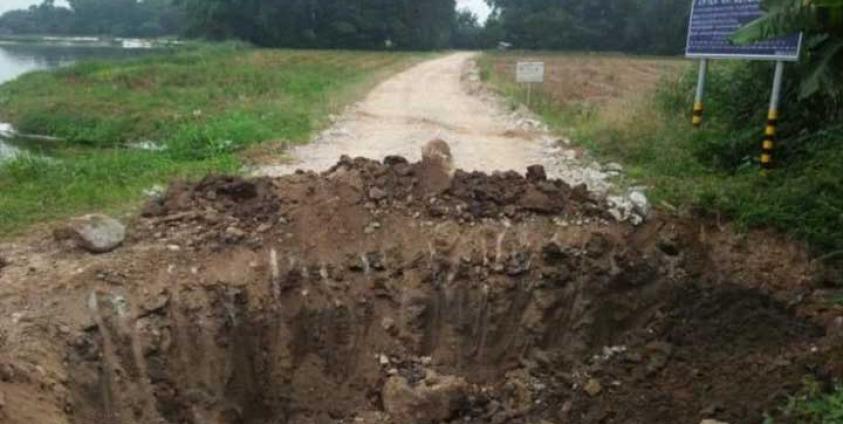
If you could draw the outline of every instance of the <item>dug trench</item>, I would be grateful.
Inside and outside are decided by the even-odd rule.
[[[546,179],[540,166],[529,169],[526,178],[514,172],[490,175],[449,171],[434,160],[414,164],[392,156],[383,162],[345,158],[325,173],[300,173],[276,179],[207,178],[197,184],[176,184],[146,208],[126,249],[62,279],[58,288],[33,296],[51,312],[34,316],[18,315],[17,329],[5,325],[0,364],[1,417],[13,423],[190,423],[194,424],[333,423],[697,423],[708,418],[734,423],[759,423],[800,387],[805,376],[824,382],[840,376],[839,348],[822,320],[764,290],[733,283],[698,241],[698,227],[660,223],[638,228],[612,221],[601,202],[591,199],[586,190]],[[22,305],[4,300],[4,313]]]

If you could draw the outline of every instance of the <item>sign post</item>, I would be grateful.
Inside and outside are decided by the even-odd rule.
[[[777,123],[779,115],[779,105],[783,80],[784,66],[784,62],[778,61],[776,64],[773,87],[768,114],[764,141],[763,141],[761,161],[762,167],[766,170],[773,168],[773,153],[775,146],[777,130]]]
[[[771,169],[779,109],[782,80],[785,62],[795,62],[799,60],[803,38],[802,33],[746,45],[737,45],[731,42],[731,37],[743,26],[761,17],[764,13],[761,7],[762,0],[693,0],[686,50],[686,57],[701,60],[692,121],[695,127],[702,125],[703,101],[709,59],[735,59],[776,61],[776,70],[761,159],[762,166],[766,169]]]
[[[703,118],[704,108],[704,95],[708,65],[708,59],[702,58],[704,59],[700,59],[699,73],[693,110],[692,125],[698,128],[701,126]]]
[[[527,85],[527,106],[530,107],[531,103],[532,84],[539,84],[544,82],[545,68],[545,62],[529,61],[531,62],[518,62],[516,66],[516,82]]]

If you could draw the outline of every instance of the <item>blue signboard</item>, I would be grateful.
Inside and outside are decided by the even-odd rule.
[[[694,0],[691,16],[686,52],[686,57],[693,58],[773,60],[778,61],[798,61],[803,35],[798,34],[748,45],[736,45],[730,41],[730,37],[742,26],[762,16],[761,0]]]

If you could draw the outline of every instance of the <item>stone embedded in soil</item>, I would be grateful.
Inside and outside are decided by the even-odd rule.
[[[468,393],[469,387],[464,379],[451,376],[441,376],[428,370],[427,377],[412,387],[403,376],[393,376],[389,378],[384,386],[382,394],[384,407],[387,413],[397,422],[407,424],[421,424],[442,422],[452,418],[459,410],[464,403]]]
[[[60,239],[71,239],[80,247],[92,253],[98,254],[111,252],[122,244],[126,236],[126,229],[124,225],[117,220],[101,214],[91,214],[70,220],[66,227],[57,231],[56,236]]]
[[[584,387],[584,391],[590,396],[595,397],[602,393],[603,389],[601,384],[598,380],[594,379],[590,379]]]
[[[725,422],[711,419],[704,419],[706,420],[702,420],[700,424],[730,424]]]

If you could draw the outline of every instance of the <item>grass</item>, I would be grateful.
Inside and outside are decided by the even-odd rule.
[[[803,424],[835,424],[843,422],[843,387],[839,386],[830,391],[824,391],[819,383],[807,378],[804,389],[797,395],[791,397],[781,412],[783,420],[768,418],[764,424],[775,424],[779,422],[791,422]]]
[[[34,72],[0,87],[0,121],[10,122],[21,132],[48,135],[65,139],[50,154],[50,160],[24,156],[0,167],[0,235],[16,235],[33,224],[91,211],[123,209],[140,201],[145,188],[177,178],[193,178],[213,172],[237,172],[241,167],[241,151],[268,140],[285,144],[306,142],[314,131],[327,124],[327,117],[366,91],[379,77],[411,64],[421,56],[415,54],[314,51],[262,50],[233,45],[194,47],[154,56],[125,61],[90,61],[51,72]],[[137,150],[126,146],[148,140],[165,147],[162,151]]]
[[[789,145],[801,148],[769,175],[763,176],[756,162],[763,131],[765,104],[761,101],[756,116],[739,116],[734,104],[749,101],[749,97],[733,91],[737,78],[745,78],[739,65],[714,64],[709,82],[708,110],[704,129],[695,132],[689,124],[695,74],[688,62],[670,59],[558,54],[530,54],[534,58],[547,61],[550,75],[547,83],[537,91],[532,108],[554,129],[566,135],[602,160],[620,162],[626,166],[628,182],[647,185],[654,204],[673,206],[696,214],[724,216],[744,228],[772,228],[809,243],[820,253],[843,249],[843,186],[839,183],[843,168],[843,150],[840,146],[841,131],[832,128],[804,136],[824,139],[810,142],[790,141]],[[513,83],[512,64],[525,56],[514,52],[486,54],[481,62],[485,79],[515,103],[523,101],[523,91]],[[765,96],[765,82],[759,80],[756,98]]]

